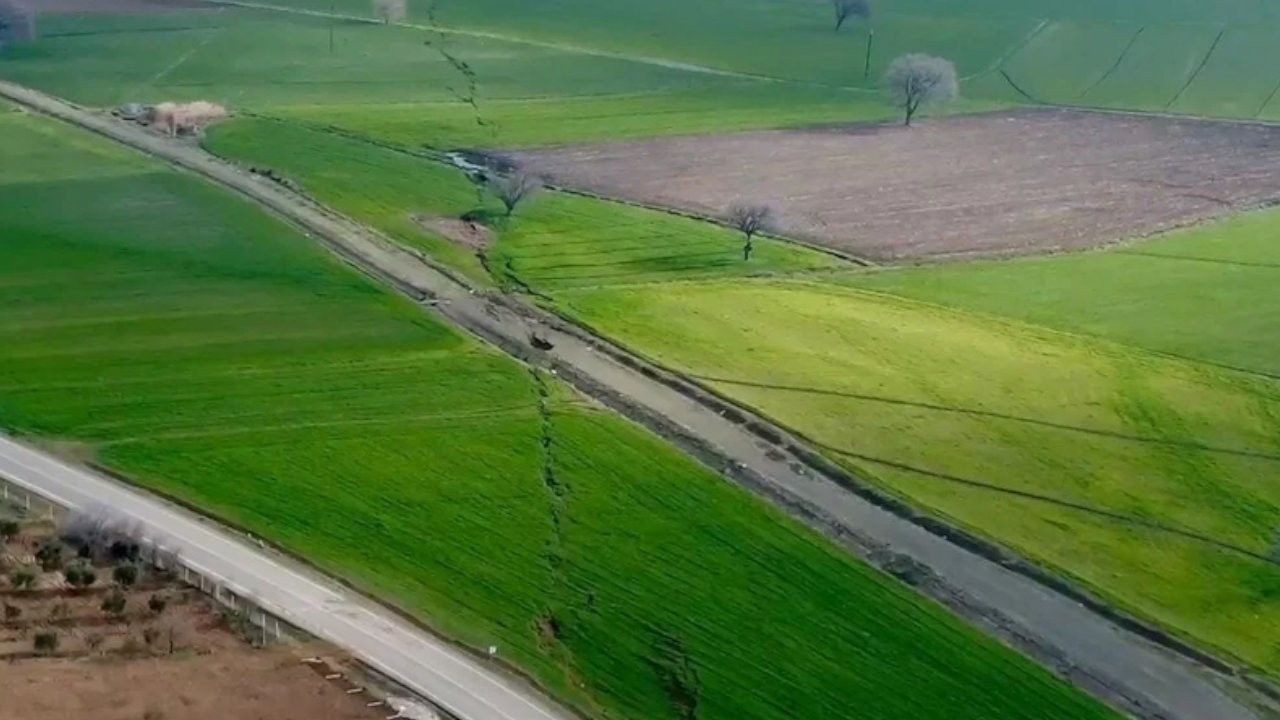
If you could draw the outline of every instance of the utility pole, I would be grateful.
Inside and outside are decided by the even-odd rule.
[[[870,74],[872,55],[872,49],[875,33],[873,27],[868,27],[869,31],[867,43],[865,64],[864,65],[864,80],[868,79]]]

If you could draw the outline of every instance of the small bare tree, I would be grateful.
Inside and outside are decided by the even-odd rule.
[[[517,170],[501,175],[489,175],[488,188],[502,203],[506,210],[506,216],[510,217],[519,205],[542,188],[542,182],[536,177]]]
[[[729,224],[744,235],[743,256],[744,261],[749,261],[754,248],[754,236],[766,229],[772,215],[772,210],[766,205],[735,205],[729,209],[727,217]]]
[[[848,19],[856,17],[865,21],[871,17],[872,11],[869,0],[831,0],[835,16],[835,25],[834,29],[837,33]]]
[[[407,17],[407,0],[373,0],[373,8],[375,16],[387,24],[403,22]]]
[[[884,80],[885,88],[894,104],[904,111],[904,125],[909,127],[917,112],[925,105],[952,101],[958,96],[958,81],[954,64],[946,59],[922,54],[908,54],[895,59],[886,73]]]

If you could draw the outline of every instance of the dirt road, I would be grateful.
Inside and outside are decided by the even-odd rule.
[[[979,627],[1028,652],[1062,675],[1138,717],[1191,720],[1257,720],[1267,716],[1234,698],[1247,692],[1241,683],[1149,642],[1030,576],[961,546],[911,520],[863,497],[806,465],[804,446],[780,433],[770,442],[748,426],[770,427],[766,421],[676,389],[682,384],[596,340],[564,327],[515,302],[485,298],[407,250],[267,180],[212,157],[196,147],[170,142],[128,125],[13,84],[0,82],[0,96],[88,129],[202,175],[244,195],[305,228],[341,256],[406,293],[429,301],[432,311],[521,358],[550,367],[584,391],[642,421],[735,480],[838,537],[857,552],[885,567],[913,566],[916,586],[975,622]],[[529,336],[535,330],[554,347],[544,352],[532,347]],[[270,585],[268,573],[252,580]]]

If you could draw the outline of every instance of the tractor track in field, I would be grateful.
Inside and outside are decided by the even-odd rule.
[[[209,155],[197,146],[163,139],[141,128],[1,80],[0,97],[119,142],[233,190],[299,227],[356,268],[423,303],[424,308],[529,364],[547,368],[590,396],[651,429],[706,464],[832,537],[860,556],[1120,710],[1149,720],[1259,720],[1280,717],[1280,709],[1264,695],[1270,686],[1242,669],[1105,603],[1079,587],[990,542],[923,513],[879,491],[830,462],[778,426],[621,347],[515,298],[477,291],[451,271],[276,182]]]

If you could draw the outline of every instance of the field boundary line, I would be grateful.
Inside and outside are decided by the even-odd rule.
[[[189,49],[175,60],[155,74],[146,84],[155,84],[182,65],[186,63],[194,54],[208,45],[213,39],[221,34],[225,26],[212,27],[207,37]]]
[[[1027,47],[1046,29],[1052,24],[1051,18],[1041,18],[1039,23],[1019,41],[1010,46],[1006,51],[996,58],[984,69],[970,74],[961,78],[961,82],[967,82],[989,74],[1003,68],[1006,64]]]
[[[254,201],[292,223],[358,269],[423,303],[425,308],[526,363],[547,366],[588,395],[677,444],[705,464],[828,533],[884,571],[895,576],[1041,662],[1046,668],[1119,708],[1143,718],[1257,719],[1258,715],[1217,686],[1224,681],[1244,694],[1250,673],[1095,599],[1073,583],[901,501],[881,494],[750,409],[725,402],[688,379],[664,369],[562,316],[499,293],[481,293],[455,276],[436,269],[437,264],[345,216],[197,148],[161,139],[133,125],[93,114],[34,91],[0,81],[1,95],[201,175]],[[541,334],[546,350],[533,341]]]
[[[1199,76],[1206,66],[1228,31],[1228,28],[1224,27],[1218,34],[1202,59],[1183,85],[1164,108],[1166,111],[1170,110],[1185,93]]]
[[[1115,73],[1121,65],[1139,39],[1147,31],[1147,26],[1141,26],[1134,34],[1110,67],[1099,77],[1076,97],[1082,99],[1095,89]]]

